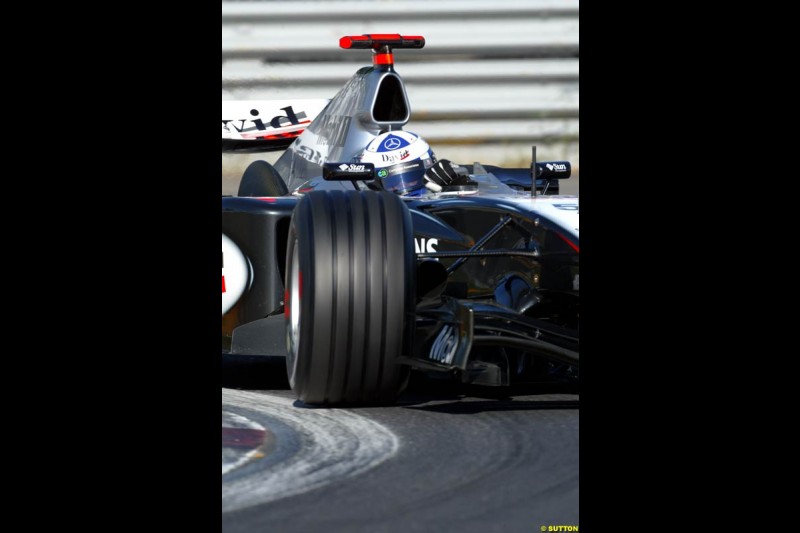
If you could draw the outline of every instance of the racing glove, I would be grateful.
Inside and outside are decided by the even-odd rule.
[[[466,169],[457,165],[446,159],[440,160],[427,170],[424,176],[426,188],[434,192],[440,192],[446,187],[464,185],[477,185],[477,183],[469,179],[468,173]]]

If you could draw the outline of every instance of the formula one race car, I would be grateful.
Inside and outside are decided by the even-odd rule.
[[[223,120],[223,150],[286,150],[274,164],[255,160],[244,173],[237,196],[222,197],[222,353],[285,356],[289,382],[297,397],[308,404],[384,404],[393,402],[406,385],[411,369],[438,373],[466,383],[499,386],[553,379],[577,381],[579,361],[579,234],[578,197],[558,195],[558,181],[571,175],[569,161],[537,162],[533,146],[531,168],[502,168],[478,163],[451,166],[464,179],[457,185],[427,188],[417,195],[401,195],[387,190],[381,169],[360,157],[366,147],[381,134],[402,132],[411,115],[403,80],[393,68],[392,48],[423,48],[424,37],[389,34],[342,37],[342,48],[372,50],[373,65],[361,68],[304,128],[293,122],[290,139],[264,130],[264,135],[226,137]],[[281,116],[271,126],[284,127]]]

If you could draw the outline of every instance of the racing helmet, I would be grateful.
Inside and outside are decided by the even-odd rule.
[[[379,135],[368,144],[360,156],[360,161],[374,164],[376,177],[381,181],[383,188],[401,195],[420,195],[426,192],[424,178],[425,171],[436,162],[436,158],[428,143],[414,133],[397,130],[383,133]]]

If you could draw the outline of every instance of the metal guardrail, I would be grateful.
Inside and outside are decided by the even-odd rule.
[[[572,160],[575,175],[579,166],[579,24],[577,0],[442,0],[344,0],[310,1],[265,0],[222,1],[222,100],[330,98],[357,69],[370,63],[368,52],[339,49],[338,40],[341,36],[368,33],[396,33],[426,36],[426,47],[421,50],[395,50],[396,69],[404,79],[413,113],[406,128],[425,137],[433,146],[442,146],[436,153],[457,161],[522,166],[530,159],[530,144],[537,143],[540,158]]]

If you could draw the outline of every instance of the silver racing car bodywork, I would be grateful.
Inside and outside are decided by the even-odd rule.
[[[238,196],[222,197],[223,267],[223,352],[286,356],[289,384],[302,401],[321,404],[389,403],[402,391],[412,368],[439,373],[466,382],[497,385],[553,379],[577,381],[579,358],[579,198],[558,195],[558,180],[570,177],[569,162],[536,162],[534,150],[530,169],[510,169],[474,163],[456,167],[476,184],[468,190],[457,187],[406,198],[382,190],[369,165],[355,165],[360,153],[380,132],[399,130],[409,121],[411,110],[403,80],[394,69],[391,50],[398,47],[422,48],[424,38],[384,34],[344,37],[341,46],[372,50],[373,65],[359,69],[272,165],[257,161],[245,172]],[[235,149],[248,149],[241,138]]]

